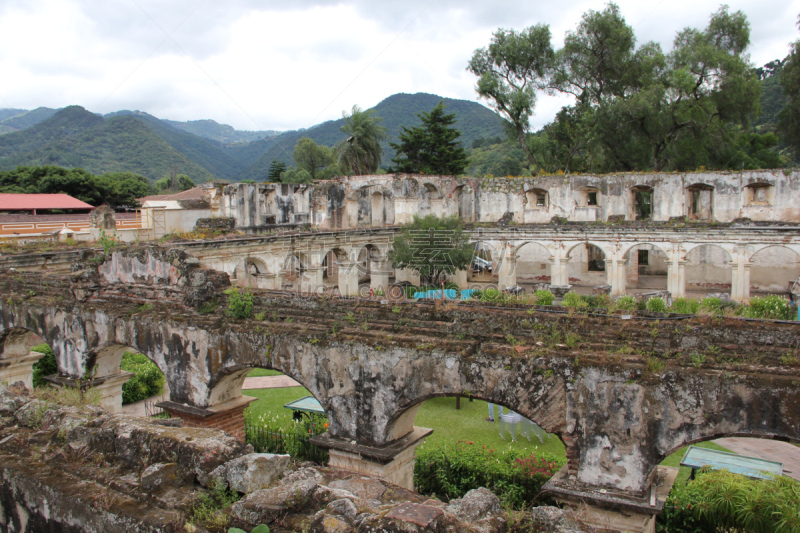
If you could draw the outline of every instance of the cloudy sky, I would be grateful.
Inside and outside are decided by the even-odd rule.
[[[549,24],[557,47],[561,45],[565,32],[574,29],[582,14],[589,9],[601,10],[606,2],[573,0],[511,0],[496,2],[469,0],[343,1],[305,0],[0,0],[0,107],[31,109],[39,106],[56,107],[77,104],[98,113],[134,108],[171,120],[213,119],[246,130],[305,128],[338,117],[355,103],[367,109],[396,92],[426,92],[454,98],[477,100],[474,90],[475,79],[464,67],[475,49],[486,45],[497,27],[520,29],[538,23]],[[677,30],[688,26],[703,28],[720,3],[704,0],[618,0],[618,4],[640,42],[656,40],[668,51]],[[732,10],[744,10],[751,24],[751,59],[756,66],[787,55],[789,43],[800,37],[796,25],[800,0],[735,0],[728,3]],[[531,125],[536,129],[548,121],[566,101],[559,97],[542,97]]]

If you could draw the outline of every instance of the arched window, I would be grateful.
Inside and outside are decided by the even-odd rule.
[[[527,205],[527,209],[547,209],[549,204],[549,199],[547,191],[540,189],[531,189],[526,193]]]

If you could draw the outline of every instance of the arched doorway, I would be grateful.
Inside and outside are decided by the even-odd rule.
[[[716,245],[705,244],[692,248],[686,255],[685,277],[686,281],[686,291],[694,293],[693,297],[704,297],[709,293],[730,293],[732,281],[732,267],[730,254],[721,247]]]
[[[769,246],[758,251],[751,257],[750,278],[750,293],[777,294],[785,294],[791,291],[791,284],[800,279],[800,254],[784,246]]]
[[[607,282],[607,275],[605,271],[605,254],[602,249],[595,245],[590,243],[582,243],[573,247],[568,254],[569,260],[567,264],[568,272],[569,284],[579,287],[589,287],[597,285],[605,285]]]
[[[468,273],[468,282],[485,283],[492,283],[497,274],[496,271],[500,257],[495,247],[487,243],[479,241],[473,244],[473,258]]]
[[[626,265],[626,288],[631,289],[660,290],[667,290],[668,259],[666,254],[662,249],[655,245],[647,243],[642,243],[633,246],[625,253]]]
[[[551,284],[551,274],[552,256],[549,250],[539,243],[529,242],[517,247],[516,260],[517,284],[524,287],[525,285],[534,286],[537,284]]]

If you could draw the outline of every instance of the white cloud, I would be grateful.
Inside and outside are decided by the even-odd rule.
[[[134,0],[111,2],[80,0],[5,0],[0,6],[0,107],[59,107],[76,103],[98,113],[137,108],[159,117],[180,120],[210,118],[243,129],[293,129],[337,118],[355,103],[367,108],[398,92],[427,92],[449,97],[476,100],[473,76],[464,70],[473,50],[486,45],[497,27],[520,29],[536,23],[550,24],[556,46],[588,9],[603,9],[603,2],[582,0],[554,3],[513,0],[501,4],[470,0],[410,0],[403,2],[308,0],[293,1],[233,0],[223,3],[199,0]],[[703,28],[719,3],[682,0],[619,1],[619,6],[641,43],[653,39],[668,50],[676,32],[685,26]],[[795,25],[800,0],[729,1],[732,10],[743,9],[752,24],[750,56],[756,66],[786,55],[789,43],[800,36]],[[568,98],[541,96],[533,124],[536,128],[548,122]]]

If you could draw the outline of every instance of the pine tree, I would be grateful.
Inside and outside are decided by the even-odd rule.
[[[400,144],[390,143],[397,152],[397,157],[392,161],[397,165],[396,170],[400,172],[448,175],[454,175],[461,174],[467,166],[467,153],[458,139],[461,135],[460,131],[451,127],[456,119],[454,114],[444,115],[445,104],[442,100],[431,112],[418,114],[422,122],[421,126],[413,128],[402,127],[403,131],[400,135]]]
[[[272,182],[281,182],[281,175],[287,168],[286,164],[277,160],[272,160],[268,172],[268,180]]]

